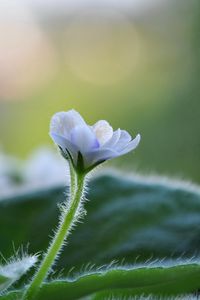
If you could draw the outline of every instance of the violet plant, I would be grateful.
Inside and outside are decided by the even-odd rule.
[[[66,183],[69,187],[68,174],[66,180],[43,186],[45,179],[44,167],[57,178],[57,173],[69,173],[62,168],[57,172],[58,165],[51,157],[47,160],[48,152],[44,160],[40,155],[37,164],[41,165],[42,172],[36,172],[41,183],[35,190],[35,184],[0,196],[0,294],[0,300],[20,300],[24,299],[41,300],[73,300],[178,299],[197,299],[200,285],[199,235],[200,205],[200,187],[189,182],[157,176],[142,175],[106,169],[96,176],[89,176],[94,169],[104,161],[126,153],[138,145],[140,136],[132,140],[129,134],[122,130],[113,131],[107,121],[100,121],[93,126],[88,126],[77,112],[71,111],[64,113],[58,113],[52,119],[50,133],[62,155],[67,159],[71,170],[71,191],[66,201]],[[59,256],[73,227],[85,216],[85,208],[88,213],[87,221],[74,231],[66,252]],[[48,237],[51,228],[55,228],[60,213],[59,224],[48,249]],[[85,186],[90,177],[91,187],[88,192],[89,204],[85,200]],[[37,268],[35,274],[28,272],[33,266]],[[44,253],[39,261],[38,253]],[[30,246],[25,248],[19,245]],[[35,253],[34,256],[26,253]]]
[[[102,163],[108,160],[125,154],[135,149],[138,145],[140,141],[140,136],[139,134],[133,139],[127,131],[119,129],[114,131],[107,121],[101,120],[91,126],[87,124],[78,112],[74,110],[66,112],[58,112],[52,117],[50,125],[50,135],[54,142],[59,148],[62,155],[68,161],[70,168],[70,196],[60,207],[61,213],[58,227],[47,251],[44,255],[42,260],[30,284],[23,295],[23,300],[31,300],[35,298],[42,284],[51,270],[57,259],[72,229],[80,218],[85,215],[84,204],[84,196],[87,179],[89,173]]]

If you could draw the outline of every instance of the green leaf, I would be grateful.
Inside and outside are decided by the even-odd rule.
[[[6,289],[15,282],[20,279],[20,277],[26,273],[36,262],[37,261],[37,257],[35,256],[27,256],[27,255],[23,257],[19,259],[20,258],[14,258],[9,262],[6,265],[0,266],[0,291],[2,291]]]
[[[161,267],[160,264],[155,263],[150,266],[141,266],[117,268],[113,268],[106,270],[101,270],[90,272],[89,274],[79,275],[76,279],[58,280],[43,284],[35,300],[53,300],[57,299],[62,300],[77,300],[86,297],[91,300],[104,299],[116,299],[121,298],[126,299],[130,299],[129,297],[144,295],[171,296],[175,296],[180,294],[189,293],[193,291],[199,287],[200,277],[200,265],[196,263],[183,264],[174,266],[170,261],[171,267]],[[12,299],[13,295],[20,297],[22,291],[17,292],[12,292],[2,298],[2,300]],[[175,264],[179,264],[181,262],[175,262]]]
[[[149,295],[149,294],[168,295],[174,295],[193,291],[199,287],[200,277],[200,265],[188,265],[186,266],[182,265],[169,268],[158,267],[156,268],[145,268],[143,267],[130,269],[112,269],[105,272],[93,273],[80,277],[73,282],[67,281],[57,281],[50,283],[44,285],[38,297],[38,300],[46,299],[53,300],[53,299],[66,300],[79,299],[84,296],[92,296],[92,299],[104,299],[112,296],[117,297],[132,296],[144,294]]]
[[[84,264],[90,262],[97,265],[106,264],[115,259],[120,261],[125,258],[125,262],[144,261],[149,258],[178,257],[183,255],[187,257],[198,254],[200,249],[200,189],[196,187],[183,182],[169,181],[162,178],[154,178],[119,175],[108,173],[93,179],[89,184],[89,193],[87,197],[90,201],[86,203],[87,215],[83,223],[77,226],[70,237],[69,242],[58,261],[57,270],[64,268],[68,270],[74,266],[78,269]],[[22,244],[30,244],[29,250],[34,253],[45,249],[48,245],[50,236],[57,223],[59,211],[57,204],[65,199],[65,190],[62,186],[61,187],[29,193],[0,201],[0,251],[7,257],[11,255],[13,250],[12,240],[17,248]]]

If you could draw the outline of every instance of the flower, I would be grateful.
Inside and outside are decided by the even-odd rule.
[[[92,126],[88,125],[77,111],[73,110],[70,110],[66,112],[59,112],[53,115],[50,124],[50,135],[53,140],[59,147],[64,157],[70,159],[76,169],[83,171],[91,170],[94,167],[105,161],[125,154],[131,151],[137,147],[140,141],[140,137],[139,133],[133,140],[127,131],[118,129],[115,132],[106,120],[100,120]]]

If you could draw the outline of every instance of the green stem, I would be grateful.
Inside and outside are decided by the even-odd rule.
[[[47,276],[55,260],[62,248],[63,244],[66,239],[75,220],[78,211],[80,207],[81,200],[83,196],[84,188],[84,184],[85,174],[77,174],[77,188],[75,192],[75,186],[72,186],[75,182],[71,182],[71,189],[72,197],[69,208],[64,214],[61,221],[58,229],[53,240],[50,245],[46,254],[40,265],[38,270],[31,283],[27,289],[23,297],[24,300],[33,300],[36,295],[42,283]],[[72,180],[75,180],[75,174],[71,173]]]
[[[72,160],[68,160],[69,164],[70,176],[70,199],[73,200],[74,198],[77,186],[77,176],[75,170],[71,161]]]

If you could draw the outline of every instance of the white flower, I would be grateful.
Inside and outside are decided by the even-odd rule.
[[[96,123],[92,126],[86,124],[84,120],[79,113],[74,110],[71,110],[67,112],[58,112],[52,117],[50,125],[50,135],[53,140],[59,147],[63,155],[70,158],[75,168],[81,169],[83,171],[92,169],[95,166],[109,159],[123,155],[129,152],[137,147],[140,141],[140,137],[139,133],[133,140],[127,131],[118,129],[114,131],[107,121],[101,120]]]

